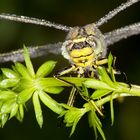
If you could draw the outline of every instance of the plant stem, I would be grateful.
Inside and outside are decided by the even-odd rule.
[[[122,86],[119,86],[122,88],[118,88],[115,93],[114,92],[113,99],[115,99],[121,97],[136,96],[140,97],[140,86],[135,85],[131,85],[131,86],[130,88],[127,84],[123,83],[118,83]],[[110,101],[112,95],[109,95],[105,97],[97,101],[96,100],[96,104],[97,106],[101,106],[106,103]]]
[[[134,96],[140,96],[140,86],[135,85],[131,85],[131,87],[127,84],[121,82],[117,82],[116,86],[115,87],[114,89],[113,87],[114,96],[113,94],[113,99],[120,98],[118,97]],[[43,78],[39,80],[39,84],[44,88],[54,86],[71,86],[70,84],[66,83],[63,81],[53,78]],[[61,77],[61,79],[63,79],[71,83],[76,85],[77,86],[81,87],[83,82],[87,80],[89,80],[89,78],[85,78],[69,77]],[[100,106],[110,101],[111,96],[109,93],[109,95],[95,102],[97,106]]]
[[[49,77],[46,78],[44,78],[38,79],[39,84],[43,87],[47,87],[58,86],[73,86],[63,81],[59,80],[55,78]],[[61,79],[62,79],[69,82],[70,83],[74,84],[76,86],[80,86],[81,87],[83,82],[87,80],[88,79],[90,78],[84,78],[70,77],[61,77]]]

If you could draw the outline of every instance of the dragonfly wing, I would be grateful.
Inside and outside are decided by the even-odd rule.
[[[125,39],[134,35],[136,35],[140,34],[140,22],[139,22],[137,23],[136,23],[123,27],[110,32],[104,34],[105,41],[107,45],[108,46],[109,46],[123,39]]]
[[[30,57],[32,58],[36,58],[37,57],[46,55],[51,54],[57,54],[55,55],[61,54],[61,50],[62,42],[58,42],[60,43],[50,44],[39,46],[31,47],[33,46],[28,47],[30,53]],[[0,63],[8,62],[10,61],[15,62],[20,61],[24,61],[23,54],[23,49],[17,49],[19,50],[8,52],[9,53],[4,53],[0,54]]]
[[[124,3],[123,3],[119,6],[118,7],[111,11],[103,17],[98,20],[100,21],[98,21],[94,24],[98,27],[104,24],[105,23],[109,22],[107,21],[113,18],[115,16],[120,12],[134,4],[140,1],[138,0],[128,0]]]
[[[1,14],[0,15],[0,19],[10,20],[13,21],[25,23],[28,23],[37,25],[50,27],[54,28],[68,32],[72,27],[65,26],[61,24],[57,24],[49,21],[47,20],[34,18],[25,16],[20,16],[12,14],[8,14],[5,13]]]

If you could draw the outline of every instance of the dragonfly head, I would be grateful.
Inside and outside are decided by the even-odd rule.
[[[101,32],[96,27],[94,24],[90,24],[85,26],[80,28],[81,27],[74,27],[68,34],[65,41],[62,46],[62,55],[71,62],[71,63],[77,65],[75,66],[86,67],[91,66],[94,64],[95,60],[97,60],[100,58],[104,58],[106,54],[106,46],[104,40],[104,38]]]

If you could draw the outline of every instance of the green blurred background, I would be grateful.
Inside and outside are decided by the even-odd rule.
[[[66,0],[0,0],[0,13],[8,13],[46,19],[51,21],[69,26],[82,26],[86,24],[94,22],[119,5],[127,0],[124,0]],[[6,124],[4,128],[0,129],[0,140],[29,140],[33,139],[36,140],[40,139],[65,140],[69,139],[69,135],[70,129],[66,128],[57,128],[57,116],[49,110],[42,106],[44,114],[44,124],[41,130],[36,122],[32,104],[28,102],[28,110],[26,111],[24,120],[21,125],[17,120],[13,119]],[[27,46],[43,45],[49,43],[53,43],[65,40],[66,33],[62,31],[50,28],[33,25],[26,24],[0,20],[0,53],[6,52],[20,48],[22,48],[23,44]],[[105,116],[102,120],[103,124],[103,128],[106,134],[107,140],[140,140],[140,99],[135,97],[130,97],[125,99],[123,103],[115,101],[114,105],[115,109],[115,123],[112,127],[111,124],[109,110],[109,104],[105,104]],[[121,70],[125,72],[128,78],[131,83],[140,85],[140,35],[137,35],[110,46],[109,50],[117,57],[116,67]],[[102,33],[107,32],[117,28],[122,27],[129,24],[140,21],[140,3],[137,3],[126,10],[117,15],[117,16],[101,27]],[[94,133],[88,126],[86,115],[80,122],[77,127],[75,134],[69,140],[78,140],[76,139],[85,140],[94,140]],[[57,70],[69,65],[67,61],[61,56],[57,56],[49,55],[32,60],[34,65],[37,68],[40,64],[49,59],[57,60],[58,62],[56,69]],[[60,102],[62,101],[66,102],[67,97],[62,94],[57,97]],[[0,64],[1,67],[9,67],[11,63]]]

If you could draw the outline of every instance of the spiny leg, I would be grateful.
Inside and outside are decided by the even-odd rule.
[[[89,102],[96,110],[101,116],[105,116],[103,114],[97,106],[93,100],[90,100]]]
[[[73,86],[69,96],[67,104],[69,106],[73,106],[73,104],[74,104],[77,92],[77,89],[74,87]]]
[[[99,68],[97,67],[108,63],[108,59],[107,58],[103,58],[99,60],[94,61],[96,62],[95,63],[94,67],[97,68]],[[96,110],[101,116],[104,116],[99,107],[98,108],[96,104],[95,104],[94,100],[90,99],[88,99],[88,101]],[[95,75],[94,76],[95,78]]]
[[[103,65],[108,63],[108,59],[106,58],[104,58],[100,60],[96,60],[95,64],[96,62],[96,66],[94,67],[98,66]]]
[[[73,65],[71,67],[63,70],[59,72],[55,75],[54,76],[55,78],[59,80],[72,86],[72,89],[69,96],[68,100],[67,105],[72,106],[73,106],[75,99],[76,95],[76,91],[80,91],[79,90],[75,85],[75,84],[72,83],[65,80],[59,77],[61,76],[69,73],[75,70],[76,67]]]

